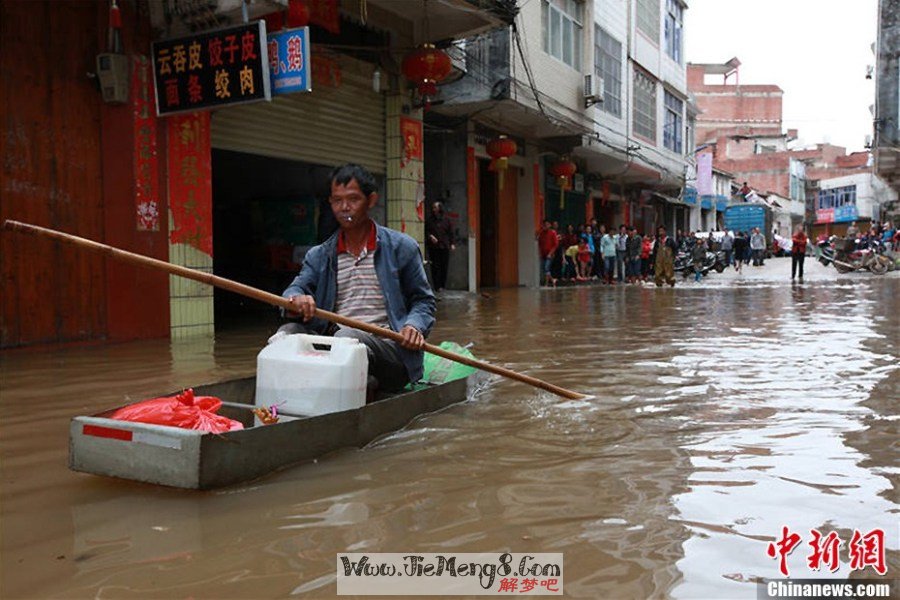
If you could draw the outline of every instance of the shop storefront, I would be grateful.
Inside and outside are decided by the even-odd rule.
[[[816,210],[816,220],[812,228],[811,237],[816,238],[823,235],[826,236],[836,235],[840,237],[845,235],[848,228],[852,222],[857,221],[858,229],[861,231],[868,230],[870,219],[860,219],[856,205],[854,204],[828,208],[820,208]]]
[[[305,251],[329,236],[337,228],[326,201],[329,193],[328,176],[333,167],[348,162],[360,163],[375,175],[381,200],[373,215],[378,222],[385,223],[386,138],[385,99],[371,88],[373,66],[347,57],[328,58],[329,77],[319,77],[312,92],[276,96],[273,101],[222,109],[212,115],[211,128],[215,273],[277,293],[284,289],[299,270]],[[227,293],[215,294],[216,323],[229,323],[235,315],[248,313],[244,301]]]
[[[5,72],[21,73],[21,56],[29,56],[28,73],[10,99],[4,129],[10,156],[32,156],[35,138],[58,140],[41,151],[46,161],[15,160],[4,174],[2,216],[55,227],[177,264],[229,276],[277,293],[297,269],[304,250],[329,231],[320,206],[327,197],[327,174],[337,164],[356,161],[375,173],[382,202],[374,217],[422,242],[424,196],[422,86],[399,66],[403,59],[437,40],[461,39],[512,20],[468,3],[432,3],[413,13],[393,0],[372,0],[358,4],[326,0],[303,2],[202,3],[122,2],[105,6],[65,0],[2,4],[4,21],[14,24],[3,59]],[[138,276],[132,268],[76,253],[41,250],[29,255],[7,244],[0,255],[2,271],[19,282],[2,301],[2,348],[49,343],[210,335],[218,323],[214,313],[214,293],[209,287],[175,278]],[[80,303],[43,311],[33,318],[21,319],[15,308],[29,298],[44,297],[48,288],[77,290]],[[271,79],[277,69],[288,81],[279,84]],[[32,278],[34,270],[55,274],[46,278]],[[268,51],[281,33],[277,55]],[[96,64],[97,79],[83,76]]]

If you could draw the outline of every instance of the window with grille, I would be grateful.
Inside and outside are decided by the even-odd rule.
[[[822,190],[818,191],[818,209],[838,208],[844,206],[856,204],[856,185]]]
[[[683,17],[683,5],[677,0],[667,0],[667,9],[665,17],[665,46],[667,55],[675,61],[681,64],[682,60]]]
[[[660,16],[660,9],[659,0],[637,0],[636,13],[636,22],[637,28],[651,38],[654,42],[658,43],[659,38]]]
[[[792,200],[802,200],[804,197],[804,180],[797,176],[792,174],[790,177],[790,196]]]
[[[664,94],[665,113],[664,136],[664,146],[671,151],[681,154],[683,150],[683,141],[682,137],[683,121],[683,101],[667,91]]]
[[[695,146],[694,137],[694,128],[690,125],[685,126],[685,138],[686,142],[685,146],[685,155],[690,156],[693,152]]]
[[[633,97],[633,112],[632,116],[634,133],[654,142],[657,140],[656,129],[657,122],[656,115],[656,82],[641,70],[635,69],[634,74]]]
[[[595,29],[595,73],[604,83],[603,102],[597,105],[601,109],[617,117],[621,117],[622,62],[622,44],[597,25]]]
[[[583,6],[581,2],[574,0],[542,0],[542,17],[543,47],[544,51],[577,70],[581,68]]]

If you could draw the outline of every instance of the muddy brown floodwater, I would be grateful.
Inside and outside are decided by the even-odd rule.
[[[2,584],[2,598],[255,597],[331,597],[335,591],[335,553],[348,551],[421,552],[563,552],[567,596],[589,598],[756,598],[755,580],[777,576],[777,562],[766,555],[766,546],[787,526],[808,540],[810,529],[835,530],[843,537],[841,576],[848,573],[847,543],[853,530],[885,529],[890,573],[898,577],[900,352],[900,278],[861,276],[791,286],[781,281],[730,282],[724,278],[675,288],[507,290],[489,296],[449,295],[439,304],[440,322],[432,338],[474,343],[477,356],[596,396],[588,401],[564,401],[513,382],[496,380],[468,402],[429,416],[363,450],[347,450],[245,485],[200,494],[73,473],[66,469],[69,418],[198,383],[249,374],[268,331],[261,325],[224,333],[213,342],[147,342],[35,352],[8,352],[2,356]],[[793,576],[810,577],[803,547],[788,560]]]

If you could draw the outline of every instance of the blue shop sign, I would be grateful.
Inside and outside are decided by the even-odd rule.
[[[701,198],[701,208],[706,210],[712,209],[712,201],[714,197],[710,195],[702,195]]]
[[[686,203],[690,205],[696,205],[697,199],[697,190],[692,187],[686,187],[683,193],[682,200]]]
[[[850,204],[834,208],[834,222],[850,222],[858,219],[858,212],[856,204]]]
[[[727,207],[728,203],[728,198],[722,195],[716,195],[716,208],[717,212],[724,212]]]
[[[269,71],[271,79],[271,87],[273,95],[311,91],[311,62],[309,36],[309,27],[303,27],[279,32],[268,36]]]

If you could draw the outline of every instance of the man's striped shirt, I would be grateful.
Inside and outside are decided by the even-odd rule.
[[[364,248],[358,258],[347,252],[338,253],[337,290],[335,312],[341,315],[386,328],[390,327],[383,294],[374,265],[374,252]]]

